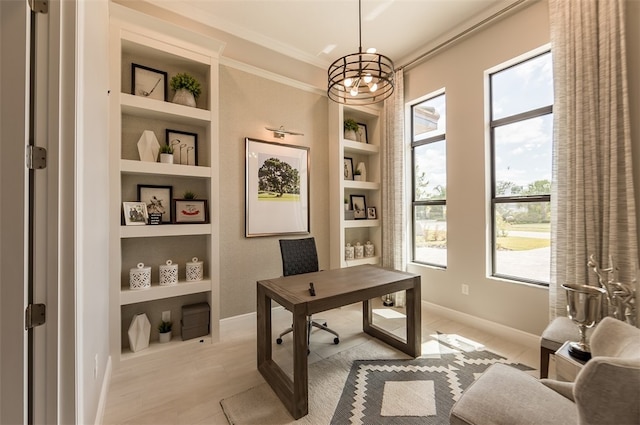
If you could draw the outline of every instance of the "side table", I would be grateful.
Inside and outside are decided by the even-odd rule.
[[[581,369],[586,362],[573,357],[568,353],[570,341],[566,341],[555,353],[555,358],[556,378],[560,381],[573,382]]]

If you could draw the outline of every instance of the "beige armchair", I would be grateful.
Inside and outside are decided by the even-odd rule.
[[[640,424],[640,330],[619,320],[607,317],[600,322],[593,332],[590,343],[593,358],[589,360],[577,376],[575,383],[563,382],[547,379],[539,380],[528,374],[506,365],[498,364],[492,366],[471,385],[454,405],[450,413],[450,424],[510,424],[582,424],[589,425],[616,424]]]

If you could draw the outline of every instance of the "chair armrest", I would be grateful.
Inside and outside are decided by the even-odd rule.
[[[566,382],[549,379],[541,379],[540,382],[549,388],[555,391],[570,400],[575,401],[573,396],[574,382]]]

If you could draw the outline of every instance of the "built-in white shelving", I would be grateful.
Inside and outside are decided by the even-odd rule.
[[[330,214],[330,230],[331,234],[330,263],[331,268],[349,267],[364,264],[379,264],[382,245],[380,213],[381,215],[381,145],[383,130],[381,115],[382,110],[377,107],[362,107],[345,105],[329,102],[330,166],[330,185],[331,189]],[[345,217],[345,199],[350,202],[351,195],[359,195],[365,197],[367,207],[376,207],[376,219],[352,219]],[[345,248],[347,243],[354,245],[358,242],[363,245],[368,241],[373,242],[375,251],[374,256],[350,260],[345,260]],[[355,141],[344,138],[343,122],[349,117],[366,127],[367,140]],[[355,170],[361,161],[366,166],[366,181],[358,181],[344,178],[344,164],[345,158],[350,158]]]
[[[218,90],[218,65],[223,43],[111,2],[110,33],[110,122],[110,169],[112,177],[109,190],[110,204],[110,339],[112,358],[124,360],[195,343],[211,343],[219,340],[219,253]],[[194,189],[199,198],[207,201],[208,223],[125,226],[122,219],[122,201],[136,201],[137,185],[172,186],[172,199],[180,199],[185,191]],[[170,102],[172,92],[169,87],[166,101],[131,94],[132,63],[167,72],[167,87],[172,76],[180,72],[186,72],[196,77],[202,86],[202,93],[195,108]],[[189,165],[139,161],[137,143],[144,130],[152,130],[160,143],[164,145],[166,129],[197,134],[196,162]],[[209,336],[183,342],[180,336],[181,305],[206,301],[211,307]],[[151,323],[151,336],[149,348],[133,353],[128,346],[127,332],[132,316],[140,312],[146,313]],[[129,270],[139,262],[151,268],[151,288],[129,289]],[[179,282],[174,285],[159,286],[159,267],[169,259],[179,266]],[[172,342],[157,344],[157,326],[164,311],[170,311],[174,325]],[[204,280],[186,282],[185,265],[193,256],[204,262]]]

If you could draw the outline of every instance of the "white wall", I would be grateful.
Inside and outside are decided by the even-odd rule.
[[[108,134],[109,127],[108,96],[108,3],[104,1],[78,1],[77,55],[76,196],[76,336],[78,341],[76,357],[78,423],[89,424],[95,421],[109,353],[108,327],[109,285],[108,266],[109,262],[108,239]],[[93,371],[97,357],[97,372]],[[112,93],[120,92],[117,88]]]
[[[548,292],[546,288],[509,282],[487,277],[487,263],[490,249],[487,243],[488,222],[487,191],[488,170],[485,113],[485,96],[484,71],[549,42],[549,26],[547,3],[540,1],[492,25],[405,72],[405,101],[409,102],[435,90],[445,87],[447,96],[448,252],[448,268],[444,270],[415,265],[409,267],[410,271],[421,274],[423,286],[422,296],[426,301],[537,335],[545,328],[548,315]],[[461,284],[469,284],[469,296],[461,295]]]

